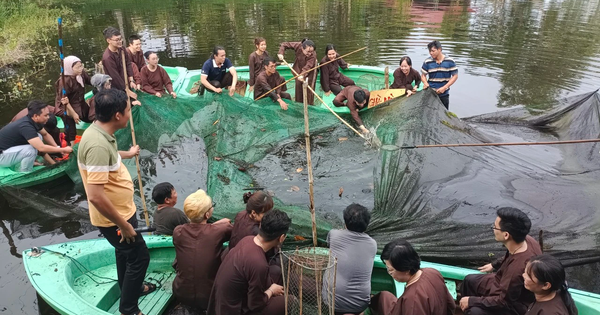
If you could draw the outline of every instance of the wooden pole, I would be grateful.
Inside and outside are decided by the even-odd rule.
[[[289,291],[290,279],[292,274],[291,267],[291,259],[292,258],[288,257],[288,265],[287,274],[288,272],[287,282],[285,286],[284,300],[285,306],[285,315],[288,315],[288,303]],[[283,260],[281,260],[282,268],[282,275],[285,271],[283,269]]]
[[[303,313],[303,293],[302,289],[303,279],[303,266],[299,265],[300,272],[299,279],[299,315],[302,315]]]
[[[354,128],[348,123],[343,119],[325,103],[319,95],[309,86],[306,87],[321,101],[321,102],[326,108],[334,114],[337,118],[358,135],[365,140],[370,142],[366,137]],[[290,68],[293,73],[297,75],[297,72],[284,60],[281,61]]]
[[[307,71],[307,74],[314,70],[315,70],[327,64],[338,60],[355,53],[363,50],[367,48],[367,46],[364,47],[356,50],[339,57],[336,58],[327,62],[321,64],[312,68]],[[300,74],[296,74],[291,78],[267,92],[262,95],[255,100],[256,101],[266,96],[273,91],[280,87],[297,78]],[[316,80],[316,75],[315,78]]]
[[[309,124],[308,110],[307,93],[308,82],[304,81],[303,86],[303,94],[304,116],[305,138],[305,143],[307,162],[308,175],[309,187],[309,198],[310,202],[309,207],[311,215],[312,227],[313,246],[316,247],[317,245],[316,217],[314,205],[314,182],[312,166],[310,141]]]
[[[542,228],[539,232],[539,236],[538,241],[542,254],[544,251],[544,249],[543,244],[544,246],[543,237],[543,231]]]
[[[600,139],[585,139],[583,140],[573,140],[557,141],[535,142],[527,142],[505,143],[487,143],[465,144],[442,144],[428,145],[406,146],[401,146],[400,149],[430,148],[449,147],[475,147],[498,146],[509,146],[532,145],[541,145],[564,144],[570,144],[585,143],[600,142]]]
[[[389,68],[387,65],[385,68],[384,75],[385,89],[389,89]]]
[[[334,270],[333,277],[334,277],[333,281],[333,285],[332,304],[332,308],[334,315],[335,313],[335,296],[336,284],[337,266],[337,257],[334,257]]]
[[[142,200],[143,207],[145,220],[147,226],[150,226],[149,221],[149,217],[146,203],[141,174],[139,160],[139,155],[136,155],[135,158],[138,177],[138,181],[140,192],[140,196]],[[123,71],[124,80],[126,92],[129,90],[126,65],[125,55],[124,48],[121,52]],[[133,114],[131,114],[129,119],[132,137],[133,146],[137,146],[134,127]],[[127,95],[127,102],[129,107],[131,108],[131,103],[129,95]]]

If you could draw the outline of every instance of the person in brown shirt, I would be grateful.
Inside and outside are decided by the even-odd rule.
[[[291,224],[291,220],[286,213],[278,210],[274,210],[267,213],[262,220],[258,236],[248,236],[241,240],[237,245],[224,259],[217,273],[211,293],[207,314],[214,315],[260,314],[271,315],[285,314],[285,305],[282,286],[271,282],[269,275],[269,265],[264,253],[282,245]]]
[[[173,232],[173,242],[176,253],[176,258],[173,264],[177,274],[173,282],[173,293],[179,302],[196,310],[201,313],[207,309],[215,277],[221,263],[221,255],[223,248],[223,243],[229,240],[233,228],[229,219],[225,218],[210,224],[206,222],[213,216],[214,204],[204,190],[199,190],[186,198],[184,205],[184,211],[190,222],[176,227]]]
[[[492,227],[496,242],[502,242],[507,249],[504,258],[497,262],[480,267],[480,271],[489,272],[497,268],[496,274],[474,274],[466,276],[462,285],[460,307],[467,315],[492,314],[522,315],[526,313],[528,305],[534,301],[534,294],[524,289],[523,273],[527,263],[532,257],[541,254],[541,249],[538,243],[528,235],[531,227],[531,222],[527,215],[517,208],[505,207],[497,210],[497,217]]]
[[[89,111],[89,107],[85,100],[85,85],[91,85],[90,78],[84,68],[83,64],[79,58],[74,56],[67,56],[64,60],[64,85],[61,77],[59,77],[55,84],[56,91],[55,104],[55,114],[61,117],[65,125],[65,134],[67,142],[72,145],[77,134],[75,125],[81,121],[92,122],[88,117]]]
[[[412,68],[412,62],[409,56],[405,56],[400,59],[400,67],[395,70],[393,74],[394,80],[393,84],[389,87],[392,89],[406,89],[407,97],[415,93],[416,93],[416,87],[418,87],[421,82],[421,76],[418,71]],[[413,88],[412,82],[415,81],[415,85]]]
[[[291,95],[288,93],[283,91],[285,85],[282,86],[273,91],[270,90],[286,81],[277,71],[275,61],[269,57],[266,57],[263,62],[264,66],[264,70],[257,75],[254,92],[254,99],[256,99],[265,93],[271,91],[268,95],[274,102],[278,102],[280,106],[283,110],[287,110],[288,106],[282,99],[286,99],[291,100]]]
[[[128,41],[129,45],[126,50],[126,54],[127,53],[132,65],[133,76],[136,83],[136,89],[139,90],[141,89],[141,84],[140,71],[146,64],[144,57],[144,54],[141,48],[141,38],[137,35],[133,35],[129,36]]]
[[[270,56],[266,50],[266,41],[263,37],[259,37],[254,39],[254,44],[256,48],[254,52],[249,55],[249,59],[248,63],[249,67],[249,78],[248,85],[250,86],[249,91],[252,92],[254,88],[256,78],[260,72],[264,70],[263,62],[265,58]]]
[[[347,87],[355,84],[354,81],[339,72],[339,68],[346,69],[351,65],[346,63],[342,58],[332,62],[328,62],[340,57],[331,43],[326,46],[326,54],[321,60],[320,64],[328,63],[320,67],[321,74],[320,79],[322,88],[327,97],[332,92],[337,96],[341,91],[343,87]]]
[[[158,63],[159,59],[157,54],[152,51],[148,51],[144,54],[148,61],[148,64],[141,69],[140,74],[142,89],[145,92],[160,97],[165,94],[165,89],[175,99],[177,96],[173,89],[172,83],[170,78],[166,71]]]
[[[229,248],[230,250],[234,248],[240,240],[247,236],[254,236],[258,235],[260,224],[265,214],[272,210],[274,206],[273,198],[263,191],[260,190],[253,193],[252,192],[248,192],[243,195],[243,200],[246,205],[246,209],[237,214],[234,220],[234,225],[231,238],[229,242]]]
[[[362,109],[368,104],[370,93],[368,90],[359,87],[354,85],[345,88],[334,98],[333,103],[335,106],[340,107],[347,106],[350,110],[352,116],[355,121],[363,133],[369,133],[369,130],[364,126],[363,122],[358,113]]]
[[[386,244],[380,257],[386,265],[389,274],[397,281],[406,283],[405,291],[397,300],[395,295],[387,291],[383,291],[371,298],[371,309],[375,315],[454,315],[455,303],[446,286],[440,272],[432,268],[420,268],[420,257],[408,241],[400,239]]]
[[[551,255],[543,254],[532,258],[527,265],[523,274],[525,289],[532,292],[535,296],[535,300],[529,307],[526,314],[531,315],[577,315],[578,311],[574,302],[568,290],[565,273],[565,269],[559,260]]]
[[[317,61],[316,60],[315,45],[313,41],[308,39],[304,39],[300,42],[284,42],[280,44],[280,48],[278,53],[278,57],[280,60],[284,60],[284,52],[288,49],[294,50],[295,54],[295,58],[293,68],[300,76],[296,78],[295,93],[295,102],[304,102],[302,85],[304,80],[308,80],[308,85],[314,89],[316,80],[316,69],[308,73],[309,70],[315,67]],[[308,104],[313,105],[314,103],[314,94],[308,90],[307,99]]]
[[[122,37],[120,31],[113,27],[108,27],[103,32],[105,38],[108,44],[108,46],[103,54],[102,61],[104,72],[112,78],[112,86],[113,88],[125,91],[126,84],[132,89],[136,89],[137,86],[133,77],[133,70],[131,61],[123,46]],[[124,82],[124,75],[122,63],[122,54],[124,53],[126,68],[128,78],[128,82]]]

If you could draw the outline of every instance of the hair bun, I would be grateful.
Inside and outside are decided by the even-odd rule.
[[[251,192],[247,192],[243,194],[243,200],[246,205],[251,197],[252,197],[253,193]]]

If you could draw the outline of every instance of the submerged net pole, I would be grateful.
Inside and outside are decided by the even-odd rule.
[[[305,80],[303,83],[303,94],[304,116],[305,138],[305,143],[307,160],[307,164],[309,185],[309,195],[310,203],[309,207],[311,215],[312,227],[313,246],[316,247],[317,245],[316,218],[314,206],[314,180],[313,176],[311,155],[310,140],[309,126],[308,109],[307,92],[308,84]]]
[[[385,89],[389,89],[389,68],[387,65],[385,68],[384,75]]]

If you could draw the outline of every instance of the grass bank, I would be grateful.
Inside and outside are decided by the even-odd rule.
[[[52,1],[30,0],[1,0],[0,9],[0,47],[0,68],[10,64],[15,64],[31,58],[34,54],[39,56],[40,42],[42,45],[42,53],[51,51],[53,49],[50,42],[51,35],[57,33],[57,16],[64,15],[71,13],[70,9],[51,7],[48,3]]]

